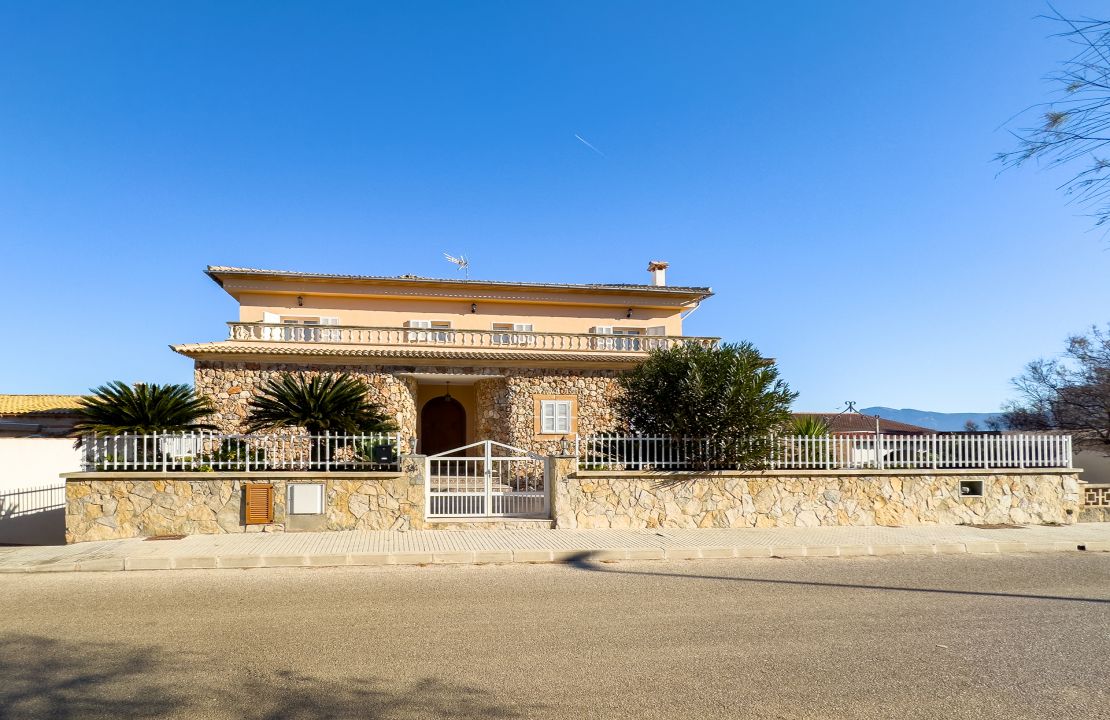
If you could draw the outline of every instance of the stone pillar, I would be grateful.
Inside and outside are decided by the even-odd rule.
[[[547,457],[548,498],[555,529],[569,529],[577,527],[577,521],[569,501],[570,490],[569,486],[572,481],[572,476],[578,471],[578,457],[573,455],[553,455]]]
[[[400,455],[400,468],[407,478],[409,486],[408,496],[417,511],[414,515],[419,516],[411,518],[411,529],[417,530],[425,527],[428,510],[427,505],[427,490],[425,486],[428,481],[426,475],[427,455],[411,453]]]

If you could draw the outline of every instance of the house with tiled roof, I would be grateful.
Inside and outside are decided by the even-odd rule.
[[[933,429],[902,422],[861,414],[857,412],[829,413],[801,412],[793,413],[793,417],[799,419],[815,419],[824,422],[832,435],[861,434],[874,434],[877,428],[880,433],[886,435],[928,435],[938,432]]]
[[[250,399],[267,379],[279,373],[347,372],[368,382],[372,397],[396,421],[405,442],[416,442],[419,453],[436,454],[487,438],[539,453],[551,453],[565,439],[609,429],[614,423],[613,401],[620,372],[644,360],[651,350],[687,341],[717,343],[717,338],[692,338],[683,334],[683,319],[713,292],[707,287],[668,286],[666,280],[667,262],[654,261],[648,266],[652,282],[579,284],[309,273],[219,266],[208,266],[206,274],[239,304],[224,340],[173,345],[174,350],[194,360],[196,389],[217,403],[215,422],[225,431],[242,431]]]
[[[78,402],[84,396],[76,395],[36,394],[0,394],[0,437],[63,437],[69,435],[78,419],[77,412]]]

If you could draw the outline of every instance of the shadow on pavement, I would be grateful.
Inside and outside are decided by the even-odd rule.
[[[349,718],[424,718],[457,717],[509,718],[530,717],[536,709],[498,706],[485,691],[426,679],[403,686],[366,677],[319,679],[298,673],[267,670],[268,656],[232,658],[238,669],[223,676],[197,673],[200,668],[211,672],[211,661],[162,649],[110,643],[68,642],[46,637],[21,634],[0,634],[0,718],[7,720],[105,718],[221,717],[255,720],[337,720]],[[352,670],[356,672],[368,659],[352,658]]]
[[[584,551],[565,559],[564,563],[581,570],[615,574],[638,575],[650,577],[666,577],[737,582],[741,583],[867,590],[991,597],[1104,604],[1110,604],[1110,599],[983,591],[963,590],[939,588],[924,588],[798,580],[745,577],[737,577],[621,569],[617,567],[605,567],[592,559],[596,552]]]

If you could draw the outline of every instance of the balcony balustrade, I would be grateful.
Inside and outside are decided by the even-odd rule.
[[[229,341],[382,346],[391,347],[428,347],[492,349],[527,351],[645,353],[658,349],[667,349],[681,343],[694,342],[710,346],[717,344],[719,338],[651,335],[622,335],[579,333],[521,332],[514,331],[425,328],[371,327],[327,325],[296,325],[244,322],[229,322]]]

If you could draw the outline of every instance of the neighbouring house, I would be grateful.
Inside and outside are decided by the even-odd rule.
[[[76,395],[34,394],[0,394],[0,438],[19,437],[66,437],[70,435],[78,419],[78,401],[84,396]]]
[[[48,544],[64,542],[64,486],[58,475],[79,470],[81,457],[69,435],[78,419],[77,404],[82,396],[49,394],[17,395],[0,395],[0,544]]]
[[[717,342],[717,338],[691,338],[683,335],[683,319],[713,293],[709,288],[669,286],[665,283],[666,262],[652,261],[650,284],[576,284],[322,274],[210,266],[206,273],[240,305],[225,340],[175,345],[172,349],[195,360],[195,388],[217,404],[216,422],[224,432],[243,429],[250,399],[266,379],[281,373],[347,372],[367,380],[374,400],[394,419],[406,444],[415,438],[418,452],[432,456],[487,438],[546,455],[559,449],[561,439],[612,429],[615,420],[612,403],[619,373],[645,359],[651,350],[682,341]]]
[[[813,418],[823,421],[832,435],[875,435],[877,422],[880,434],[889,435],[909,435],[932,434],[938,432],[933,429],[901,422],[851,412],[835,413],[800,412],[802,413],[793,413],[793,417],[800,419]]]

